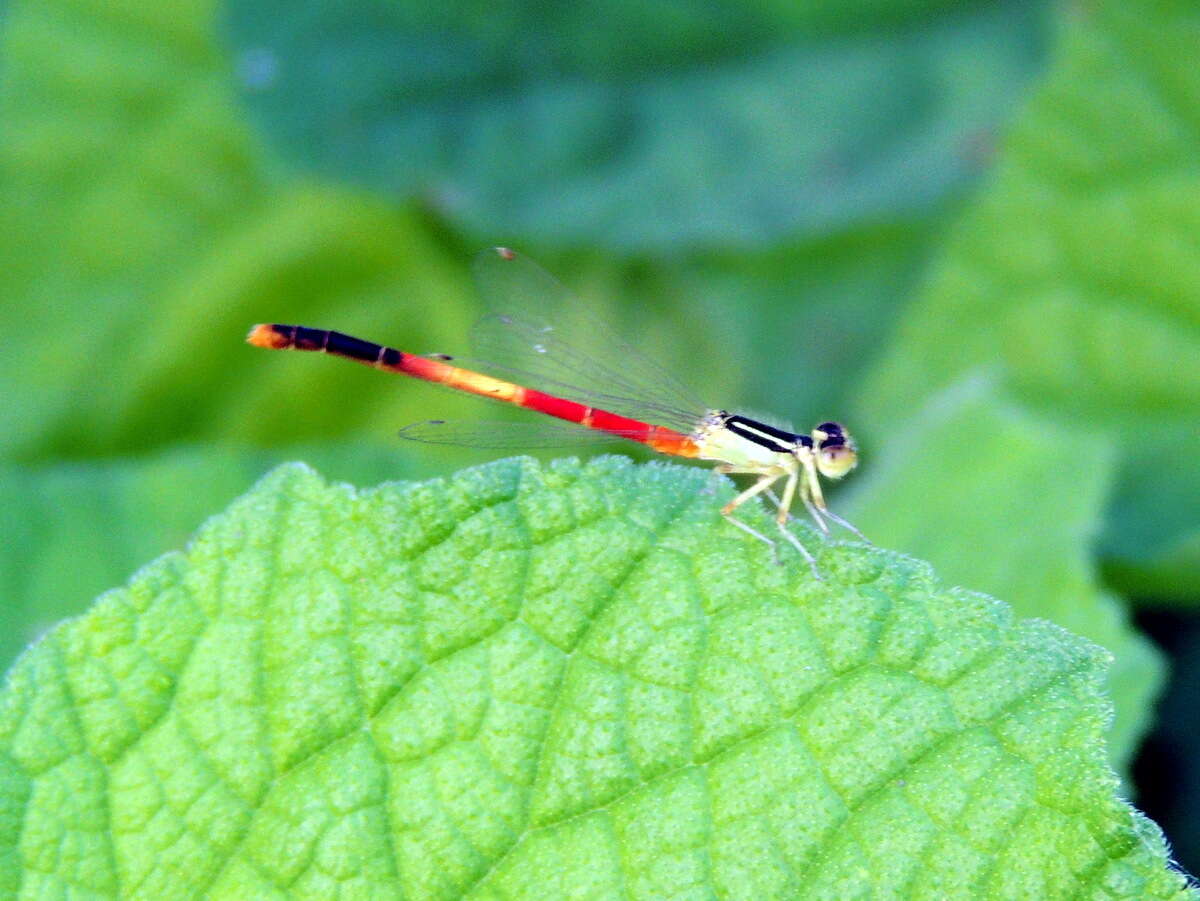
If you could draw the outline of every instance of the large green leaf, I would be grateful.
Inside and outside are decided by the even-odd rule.
[[[989,136],[1004,120],[1042,57],[1041,5],[1018,1],[981,5],[879,3],[855,16],[830,5],[811,5],[681,2],[666,6],[623,0],[583,7],[530,3],[471,7],[402,3],[256,0],[228,5],[227,18],[246,100],[280,154],[308,168],[407,197],[418,193],[481,239],[648,249],[703,244],[720,247],[761,245],[798,232],[820,232],[924,207],[981,170]]]
[[[830,545],[820,550],[821,582],[794,556],[776,567],[762,545],[721,522],[701,471],[604,459],[585,466],[505,461],[441,482],[386,485],[368,492],[327,484],[305,466],[282,467],[203,529],[185,553],[164,556],[23,655],[0,697],[1,885],[11,896],[457,898],[719,896],[745,898],[1195,898],[1168,862],[1159,830],[1117,798],[1101,740],[1109,709],[1099,687],[1107,654],[1047,622],[1013,620],[1003,604],[940,584],[926,565],[874,548]]]
[[[995,370],[1024,404],[1054,419],[1113,429],[1121,435],[1121,500],[1112,510],[1106,545],[1121,564],[1124,585],[1182,599],[1200,597],[1196,577],[1200,528],[1200,383],[1200,242],[1200,71],[1189,51],[1200,42],[1200,7],[1186,3],[1125,3],[1102,1],[1068,14],[1060,50],[1050,75],[1007,140],[993,185],[954,236],[922,302],[908,315],[893,346],[862,391],[861,416],[882,434],[966,371],[985,365]]]
[[[182,544],[211,513],[247,490],[263,471],[275,463],[301,455],[330,476],[359,483],[436,474],[430,460],[395,444],[311,445],[283,452],[183,447],[134,460],[94,461],[35,467],[0,464],[0,583],[6,587],[0,614],[0,670],[5,670],[21,649],[61,619],[81,613],[98,593],[121,581],[140,564]]]
[[[1131,626],[1123,606],[1098,584],[1091,543],[1112,483],[1116,446],[1106,436],[1058,424],[1026,413],[985,377],[969,378],[934,399],[920,415],[907,423],[856,481],[844,512],[875,541],[930,561],[944,579],[1005,598],[1019,615],[1044,617],[1109,649],[1116,659],[1107,683],[1117,713],[1109,743],[1114,762],[1124,770],[1146,728],[1162,678],[1162,666],[1156,648]]]

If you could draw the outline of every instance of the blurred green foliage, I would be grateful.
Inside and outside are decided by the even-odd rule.
[[[842,512],[869,535],[933,563],[948,580],[973,586],[1007,600],[1020,615],[1046,617],[1114,652],[1108,685],[1116,713],[1109,750],[1119,769],[1126,765],[1150,719],[1150,709],[1159,687],[1162,666],[1153,645],[1130,625],[1124,606],[1099,583],[1088,545],[1112,482],[1114,459],[1112,444],[1030,415],[997,388],[995,381],[975,376],[937,396],[906,426],[920,441],[892,441],[855,484]],[[1031,497],[1055,515],[1043,517],[1031,508]],[[1053,444],[1058,452],[1047,457],[1046,444]]]
[[[894,4],[884,29],[878,17],[822,16],[807,4],[678,2],[663,4],[618,0],[579,5],[452,6],[436,12],[423,3],[316,3],[295,14],[293,3],[262,0],[229,7],[229,35],[248,102],[283,156],[328,174],[404,194],[420,193],[479,241],[494,242],[497,225],[562,246],[587,243],[630,251],[760,246],[798,232],[823,233],[870,217],[893,216],[926,206],[981,168],[977,142],[1006,117],[1041,54],[1040,7],[1022,0],[960,7]],[[621,23],[619,28],[596,28],[597,20]]]
[[[1200,11],[1187,3],[1148,18],[1137,5],[1104,5],[1077,17],[1042,88],[1012,130],[990,186],[951,237],[921,300],[909,310],[895,340],[864,385],[856,412],[875,430],[901,423],[930,395],[977,366],[994,368],[1022,405],[1055,421],[1106,431],[1119,445],[1122,486],[1103,545],[1120,562],[1123,588],[1194,602],[1200,593],[1200,405],[1200,172],[1196,165],[1195,121],[1200,112],[1200,73],[1183,52],[1200,38]]]
[[[928,557],[949,577],[1088,635],[1114,652],[1115,760],[1126,763],[1150,717],[1163,666],[1124,615],[1122,597],[1200,610],[1200,67],[1200,13],[1193,3],[1084,2],[1052,12],[1037,4],[864,1],[846,5],[609,5],[549,18],[541,6],[394,7],[371,4],[103,0],[14,0],[0,21],[0,397],[4,655],[184,537],[274,462],[300,454],[333,475],[364,483],[441,471],[490,456],[365,449],[416,418],[496,418],[482,404],[353,367],[251,351],[240,340],[253,321],[299,321],[351,331],[417,351],[462,349],[478,307],[466,273],[468,256],[482,244],[512,243],[532,254],[717,403],[775,410],[802,425],[833,415],[846,420],[863,442],[863,471],[849,501],[880,544]],[[1200,769],[1200,729],[1166,730],[1187,765]],[[1168,834],[1200,834],[1195,808],[1157,813]],[[1200,672],[1194,642],[1170,666]],[[1200,706],[1195,694],[1172,705],[1172,715]]]

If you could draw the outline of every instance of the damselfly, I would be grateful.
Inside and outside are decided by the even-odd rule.
[[[494,248],[478,256],[477,279],[493,310],[477,324],[473,340],[485,361],[464,367],[462,359],[443,354],[413,354],[337,332],[294,325],[262,324],[253,327],[246,340],[257,347],[323,352],[543,413],[566,422],[541,424],[505,422],[454,424],[435,419],[402,428],[400,437],[428,443],[494,447],[566,446],[592,440],[625,439],[641,443],[662,454],[716,462],[718,473],[754,475],[757,480],[720,509],[732,524],[774,548],[775,541],[732,515],[739,506],[764,493],[776,503],[778,532],[815,567],[814,557],[787,528],[791,507],[797,496],[822,531],[828,533],[827,519],[862,534],[827,508],[819,478],[840,479],[857,465],[857,450],[849,433],[837,422],[823,422],[804,435],[696,402],[667,369],[622,342],[600,322],[587,322],[582,341],[565,336],[548,317],[574,303],[566,290],[532,262],[506,248]],[[779,498],[770,489],[782,479],[784,487]]]

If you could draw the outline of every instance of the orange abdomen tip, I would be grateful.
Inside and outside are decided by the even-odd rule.
[[[273,324],[257,324],[251,329],[246,338],[247,343],[259,347],[274,349],[284,349],[291,345],[290,337],[285,334],[281,334]]]

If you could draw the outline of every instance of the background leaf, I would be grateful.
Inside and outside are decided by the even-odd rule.
[[[991,379],[976,374],[938,396],[902,430],[912,439],[887,442],[891,452],[876,460],[856,483],[842,512],[879,544],[929,560],[945,578],[1008,599],[1018,615],[1044,617],[1111,650],[1116,660],[1108,675],[1108,690],[1117,712],[1108,744],[1116,766],[1123,771],[1150,721],[1150,711],[1162,683],[1162,664],[1156,648],[1132,627],[1123,605],[1100,585],[1089,550],[1113,478],[1116,444],[1104,436],[1037,418],[1010,401]]]
[[[666,7],[618,0],[581,9],[525,3],[497,9],[394,4],[310,2],[302,7],[262,0],[229,5],[227,22],[247,103],[281,154],[307,169],[405,197],[419,194],[480,241],[659,250],[699,244],[752,247],[799,233],[821,232],[924,208],[980,170],[990,138],[1039,64],[1043,24],[1039,4],[1012,2],[948,9],[943,4],[879,4],[865,17],[773,4],[676,3]],[[621,28],[596,27],[596,22],[621,22]]]
[[[1195,451],[1200,450],[1200,443],[1181,430],[1163,445],[1153,435],[1144,439],[1148,452],[1142,458],[1131,453],[1110,501],[1106,523],[1100,542],[1105,555],[1105,576],[1123,591],[1156,602],[1200,606],[1200,513],[1197,509],[1200,485],[1197,481]]]
[[[711,403],[720,406],[747,406],[789,419],[795,427],[806,429],[819,422],[843,417],[855,401],[857,376],[877,355],[902,316],[906,299],[915,289],[948,224],[945,209],[936,215],[860,228],[822,238],[787,242],[763,253],[710,254],[679,270],[677,279],[692,308],[688,320],[703,322],[717,341],[711,350],[706,349],[694,381],[704,386]],[[735,378],[724,375],[727,366],[734,367]]]
[[[993,366],[1020,402],[1052,419],[1111,429],[1122,434],[1121,482],[1105,544],[1117,554],[1127,587],[1153,586],[1157,595],[1196,601],[1194,539],[1200,526],[1200,469],[1186,463],[1200,455],[1200,167],[1196,163],[1200,149],[1194,124],[1200,103],[1200,73],[1181,49],[1200,40],[1200,11],[1188,4],[1162,4],[1145,16],[1142,6],[1100,2],[1071,17],[1050,75],[1009,137],[992,185],[973,213],[957,228],[921,302],[908,315],[883,361],[867,379],[858,412],[870,429],[887,430],[967,370]],[[1139,583],[1138,560],[1148,568]]]
[[[1,832],[0,879],[6,890],[183,897],[312,896],[530,897],[581,892],[655,898],[682,887],[734,897],[998,896],[1196,898],[1169,868],[1158,829],[1118,799],[1103,756],[1102,650],[1044,622],[1014,622],[1001,603],[939,585],[926,566],[877,549],[826,545],[819,557],[827,580],[816,583],[798,557],[778,568],[760,543],[733,532],[715,513],[698,470],[605,459],[544,469],[508,460],[439,482],[392,485],[359,494],[298,466],[282,468],[205,527],[186,553],[163,557],[22,656],[0,697],[0,787],[13,828]]]
[[[341,436],[370,441],[432,413],[450,418],[487,417],[480,405],[398,380],[385,387],[371,373],[299,360],[265,360],[239,343],[251,321],[304,319],[419,350],[466,350],[466,331],[478,308],[463,264],[480,244],[451,235],[426,217],[287,173],[259,146],[231,101],[230,75],[206,4],[181,4],[168,16],[157,16],[132,1],[114,21],[108,3],[16,4],[3,32],[5,68],[0,94],[7,129],[0,145],[0,220],[11,239],[0,245],[0,285],[11,302],[0,307],[8,351],[0,359],[0,378],[8,403],[0,407],[0,456],[28,463],[143,453],[172,444],[219,439],[274,447]],[[620,260],[601,250],[544,259],[600,315],[612,320],[718,404],[746,403],[802,420],[829,415],[867,358],[864,352],[888,327],[940,231],[945,209],[937,214],[790,242],[749,257],[692,260]],[[802,26],[827,33],[853,31],[858,15],[839,7],[817,17]],[[879,8],[880,21],[896,21],[896,12]],[[936,4],[912,15],[934,15]]]
[[[362,443],[314,445],[267,451],[181,447],[137,460],[95,461],[31,467],[0,463],[0,584],[5,586],[0,618],[0,668],[6,670],[19,651],[61,619],[80,614],[98,593],[121,581],[145,561],[180,546],[213,513],[247,490],[266,468],[289,457],[302,457],[318,465],[331,477],[359,482],[425,475],[432,470],[428,460],[401,447]]]

